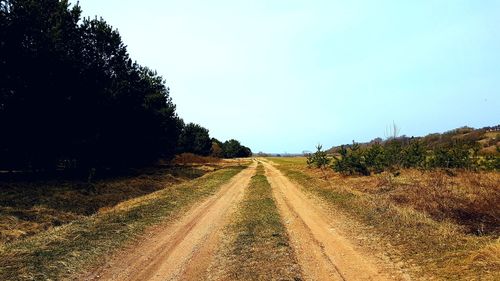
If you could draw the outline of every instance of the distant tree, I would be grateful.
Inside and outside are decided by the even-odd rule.
[[[386,138],[390,140],[391,139],[397,139],[399,135],[401,129],[397,126],[395,122],[393,122],[393,124],[389,126],[387,126],[385,136],[386,134]]]
[[[178,145],[178,149],[180,153],[192,153],[205,156],[209,156],[212,148],[212,141],[210,138],[208,129],[194,123],[189,123],[183,127],[181,133],[179,137]]]
[[[362,151],[359,144],[353,141],[353,145],[351,147],[349,155],[347,159],[351,170],[352,174],[356,174],[357,173],[366,176],[370,175],[370,172],[366,164],[366,161]]]
[[[346,160],[348,157],[348,151],[346,147],[347,146],[341,145],[337,150],[338,155],[340,156],[334,155],[334,160],[332,165],[332,169],[337,172],[345,175],[346,174],[350,174],[350,170],[348,165],[348,161]]]
[[[422,168],[425,166],[426,160],[426,150],[421,141],[417,140],[412,140],[408,146],[404,147],[403,152],[402,150],[403,155],[403,159],[402,163],[403,167],[408,168]]]
[[[269,157],[269,154],[261,151],[260,150],[257,154],[258,157]]]
[[[312,167],[319,168],[322,172],[326,179],[327,175],[324,168],[328,167],[331,161],[331,158],[329,158],[326,152],[322,150],[322,146],[323,145],[319,144],[316,147],[316,152],[315,152],[311,154],[307,157],[307,163],[309,167]]]
[[[219,158],[223,158],[224,157],[223,150],[220,144],[216,142],[212,142],[211,152],[211,156]]]
[[[363,151],[358,143],[353,142],[353,143],[350,149],[348,149],[342,145],[339,151],[340,157],[335,156],[334,158],[335,160],[331,168],[335,171],[345,175],[352,175],[357,174],[367,176],[371,174],[366,164],[365,158],[363,154]]]
[[[364,153],[365,157],[365,163],[366,165],[372,172],[379,173],[383,172],[386,169],[387,165],[384,151],[384,147],[378,143],[375,143],[370,147],[366,149]]]
[[[241,145],[239,141],[232,139],[223,143],[223,153],[225,158],[249,157],[253,154],[252,153],[251,150],[247,147]]]
[[[225,158],[233,158],[237,157],[238,152],[241,146],[241,144],[237,141],[233,139],[224,142],[223,147],[223,153]]]
[[[222,147],[223,145],[223,143],[219,140],[215,138],[211,138],[211,142],[214,143],[215,143],[219,146]]]
[[[442,145],[434,149],[429,162],[429,166],[432,168],[456,168],[475,169],[478,162],[477,155],[478,148],[477,150],[478,143],[474,142],[469,142],[461,140],[455,140],[448,143]]]
[[[240,156],[238,157],[250,157],[252,156],[252,152],[250,148],[245,146],[242,146],[242,147],[239,154]]]
[[[316,152],[315,152],[311,154],[307,157],[307,162],[308,166],[322,169],[322,170],[328,166],[330,164],[331,160],[328,156],[326,152],[322,150],[322,146],[323,145],[320,144],[316,145]]]
[[[390,169],[391,171],[396,172],[402,167],[403,163],[403,140],[399,139],[391,138],[384,145],[385,163],[386,167]]]

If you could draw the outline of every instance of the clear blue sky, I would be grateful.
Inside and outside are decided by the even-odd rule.
[[[385,134],[386,127],[394,121],[401,129],[401,133],[411,136],[443,131],[465,125],[477,127],[500,124],[500,1],[491,0],[365,1],[275,1],[265,0],[237,1],[81,0],[84,16],[101,16],[118,29],[133,59],[156,70],[166,79],[179,114],[187,122],[196,122],[208,128],[212,136],[222,140],[236,138],[256,152],[299,152],[313,149],[315,144],[322,143],[325,147],[353,141],[366,141]]]

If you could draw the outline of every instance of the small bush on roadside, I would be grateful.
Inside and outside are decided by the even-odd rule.
[[[384,149],[379,143],[375,143],[375,144],[368,148],[365,152],[365,162],[372,172],[376,173],[380,173],[384,171],[387,166]]]
[[[331,161],[332,160],[328,157],[326,152],[322,150],[322,146],[323,145],[319,144],[316,147],[317,151],[314,153],[308,155],[307,160],[307,164],[309,167],[313,167],[323,169],[329,165]]]
[[[454,168],[473,169],[477,168],[477,164],[478,160],[477,155],[478,148],[475,143],[471,143],[460,141],[454,141],[447,145],[439,147],[433,150],[430,158],[429,165],[430,168]]]
[[[349,150],[342,146],[339,152],[341,157],[336,157],[332,167],[334,171],[338,172],[345,175],[353,175],[358,174],[367,176],[371,174],[366,164],[364,153],[363,151],[357,143],[353,143],[353,144]]]

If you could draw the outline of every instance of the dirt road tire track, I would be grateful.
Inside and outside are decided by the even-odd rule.
[[[150,280],[195,280],[200,278],[196,275],[204,274],[204,268],[209,267],[211,255],[218,243],[218,236],[231,210],[243,198],[244,192],[255,172],[256,163],[239,173],[220,189],[218,193],[193,208],[178,221],[158,231],[150,238],[145,240],[132,251],[128,251],[120,254],[111,261],[106,267],[99,269],[85,279],[89,280],[145,281]],[[189,265],[196,264],[195,268]]]
[[[266,170],[266,174],[273,189],[273,193],[290,235],[296,254],[305,276],[309,280],[408,280],[397,272],[392,272],[391,266],[384,266],[381,261],[358,251],[349,240],[336,233],[327,220],[328,215],[310,199],[303,192],[297,185],[293,183],[271,164],[266,161],[262,161]]]

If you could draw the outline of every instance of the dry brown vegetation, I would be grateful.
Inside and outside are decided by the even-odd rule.
[[[417,170],[402,170],[399,175],[395,177],[390,173],[384,173],[367,177],[344,177],[329,171],[328,178],[333,185],[340,185],[353,190],[373,195],[386,200],[399,206],[409,207],[425,213],[437,221],[445,221],[449,220],[463,227],[464,232],[480,235],[489,234],[500,235],[500,184],[500,172],[481,172],[459,171],[450,176],[449,172],[441,171],[422,172]],[[311,171],[319,176],[318,171]]]
[[[183,154],[176,155],[173,161],[173,163],[177,164],[178,165],[189,165],[208,164],[212,163],[210,164],[218,163],[222,161],[222,160],[223,159],[210,156],[204,156],[198,155],[191,153],[181,153]]]
[[[215,165],[210,167],[200,166],[187,168],[178,166],[161,166],[142,169],[126,176],[119,176],[98,180],[90,184],[83,180],[36,180],[32,181],[16,180],[8,180],[0,181],[0,245],[31,236],[56,226],[60,226],[96,213],[108,210],[117,204],[124,201],[151,193],[177,183],[196,178],[221,167]]]
[[[349,176],[342,176],[332,171],[323,172],[318,169],[308,169],[304,158],[272,158],[288,177],[302,185],[308,191],[317,195],[334,208],[348,215],[366,227],[374,241],[383,241],[390,246],[387,251],[393,251],[393,256],[404,261],[408,270],[418,277],[424,276],[442,279],[477,280],[497,280],[500,276],[500,242],[499,238],[500,214],[500,173],[496,172],[441,171],[423,172],[416,170],[402,170],[399,176],[386,173],[365,177]]]
[[[0,246],[0,280],[59,280],[67,278],[89,268],[94,268],[105,262],[105,257],[111,255],[118,249],[140,237],[148,227],[163,222],[165,223],[179,217],[194,203],[213,194],[225,183],[246,167],[235,162],[227,165],[217,171],[205,175],[192,180],[187,180],[177,184],[171,184],[169,180],[165,182],[164,188],[146,195],[133,198],[119,203],[115,206],[104,209],[90,216],[86,216],[58,227],[52,227],[47,230]],[[145,181],[138,176],[137,181]]]
[[[387,193],[391,201],[426,213],[436,220],[443,221],[449,219],[465,228],[466,233],[481,235],[485,234],[500,235],[500,172],[477,172],[461,171],[452,176],[442,171],[424,173],[413,171],[404,171],[400,177],[389,180],[390,176],[384,175],[380,177],[374,191],[388,189]]]

